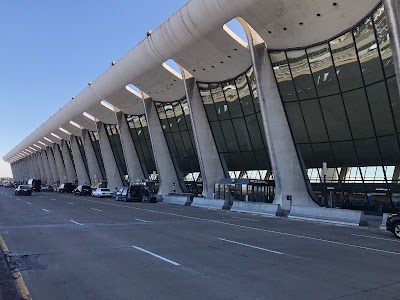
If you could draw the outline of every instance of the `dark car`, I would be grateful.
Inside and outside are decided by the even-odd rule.
[[[59,186],[58,192],[61,193],[72,193],[76,187],[74,184],[70,183],[64,183]]]
[[[31,190],[30,186],[26,185],[19,185],[15,190],[15,195],[26,195],[31,196],[32,194],[32,188]]]
[[[400,239],[400,213],[395,213],[397,214],[393,214],[389,215],[386,223],[386,227],[388,231],[392,232],[395,236],[396,237]]]
[[[90,186],[86,185],[80,185],[73,191],[75,195],[91,196],[90,195],[92,194],[92,190]]]
[[[49,185],[42,185],[41,187],[41,191],[49,192],[53,192],[54,190],[53,186]]]

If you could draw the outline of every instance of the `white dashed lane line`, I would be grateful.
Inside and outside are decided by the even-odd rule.
[[[73,220],[70,220],[70,222],[71,222],[78,225],[83,226],[84,224],[77,222]]]
[[[146,223],[151,223],[151,221],[147,221],[142,219],[136,218],[134,218],[135,220]]]
[[[67,203],[67,204],[72,205],[74,205],[74,203],[68,202]]]
[[[51,212],[49,210],[42,208],[42,210],[46,212]]]
[[[29,202],[25,202],[29,205],[31,205],[33,204]]]
[[[144,249],[140,247],[135,246],[131,246],[134,248],[138,250],[148,254],[154,257],[158,258],[175,266],[180,266],[180,264],[166,258],[149,251]]]
[[[90,208],[93,210],[101,212],[104,211],[99,209],[94,208]]]

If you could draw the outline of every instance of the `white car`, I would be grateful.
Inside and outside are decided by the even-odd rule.
[[[112,191],[110,189],[106,188],[96,188],[96,189],[92,191],[92,197],[97,197],[99,198],[104,197],[108,197],[110,198],[114,196]]]

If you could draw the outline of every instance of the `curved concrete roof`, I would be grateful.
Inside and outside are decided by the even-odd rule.
[[[85,111],[104,123],[116,123],[115,116],[112,111],[100,104],[101,100],[106,100],[116,108],[126,113],[140,115],[144,113],[143,104],[138,94],[125,88],[131,83],[157,101],[172,101],[184,96],[184,87],[181,77],[165,68],[162,64],[171,58],[189,72],[198,80],[207,82],[220,81],[230,78],[240,73],[251,65],[250,55],[246,45],[233,37],[222,26],[236,17],[241,17],[251,25],[267,43],[270,49],[291,48],[313,44],[332,37],[353,26],[373,9],[380,0],[363,0],[360,6],[360,1],[348,0],[337,0],[334,7],[333,1],[321,0],[191,0],[157,29],[83,90],[80,94],[73,99],[6,155],[2,158],[8,162],[21,152],[39,141],[46,142],[45,137],[58,142],[51,133],[67,139],[69,135],[59,129],[60,127],[75,135],[80,135],[80,129],[70,123],[72,121],[89,130],[96,130],[95,122],[82,115]]]

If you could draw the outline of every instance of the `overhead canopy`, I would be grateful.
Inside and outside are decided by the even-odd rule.
[[[171,58],[199,80],[206,82],[216,82],[231,78],[242,72],[251,65],[250,55],[245,43],[234,37],[222,27],[235,17],[241,17],[253,27],[266,42],[270,49],[275,49],[301,47],[319,42],[330,38],[353,26],[373,9],[380,0],[343,0],[335,2],[322,0],[191,0],[176,13],[87,87],[79,94],[12,150],[4,156],[4,160],[9,161],[24,150],[46,137],[52,140],[51,133],[67,139],[69,135],[59,129],[61,127],[75,135],[81,135],[80,129],[70,123],[72,121],[89,130],[97,130],[94,121],[84,116],[85,111],[104,123],[116,124],[116,119],[113,111],[102,105],[101,101],[106,100],[116,108],[128,114],[139,115],[144,114],[144,107],[139,94],[126,88],[129,84],[133,84],[156,101],[171,101],[179,99],[185,95],[184,86],[180,75],[165,68],[162,64]]]

